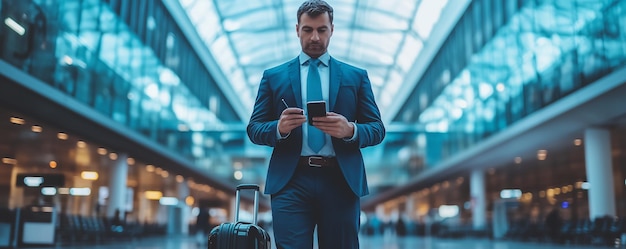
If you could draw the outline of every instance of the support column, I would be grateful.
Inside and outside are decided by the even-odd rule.
[[[114,215],[116,210],[120,210],[120,218],[124,218],[123,217],[125,211],[126,193],[128,172],[127,155],[123,153],[119,153],[117,159],[112,163],[109,174],[110,175],[109,182],[109,196],[107,206],[107,217],[112,218]]]
[[[190,191],[186,181],[184,180],[179,182],[177,178],[178,185],[177,186],[178,190],[179,206],[182,210],[181,215],[181,233],[184,234],[189,234],[190,215],[191,211],[190,207],[186,204],[186,198],[190,195]]]
[[[584,133],[585,155],[587,180],[590,186],[588,191],[589,211],[590,219],[594,219],[603,216],[616,216],[616,207],[614,187],[612,172],[612,161],[610,135],[610,130],[602,128],[587,128]]]
[[[485,229],[486,225],[486,195],[484,174],[484,170],[474,170],[471,172],[470,183],[470,192],[472,208],[472,214],[473,230],[481,230]]]

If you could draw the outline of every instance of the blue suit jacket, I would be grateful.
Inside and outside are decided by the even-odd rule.
[[[342,115],[350,122],[356,122],[358,136],[355,141],[348,142],[340,138],[331,138],[338,163],[346,181],[354,193],[360,197],[369,194],[363,160],[360,148],[375,145],[381,143],[385,135],[385,131],[366,71],[338,61],[331,57],[329,64],[330,81],[329,92],[329,110]],[[247,130],[248,135],[252,142],[256,144],[272,146],[274,149],[269,164],[265,190],[265,194],[274,194],[281,190],[289,181],[296,169],[302,148],[302,127],[295,128],[286,139],[278,140],[277,135],[277,128],[278,120],[285,107],[280,99],[284,99],[288,103],[295,103],[298,107],[302,108],[300,69],[298,57],[277,67],[265,71],[261,80],[255,105]]]

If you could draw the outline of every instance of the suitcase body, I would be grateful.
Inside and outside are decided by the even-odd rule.
[[[258,213],[258,205],[259,185],[238,185],[236,193],[236,207],[235,222],[229,223],[223,223],[216,227],[210,232],[208,240],[208,249],[271,249],[271,242],[269,234],[266,231],[256,224]],[[251,189],[255,191],[254,206],[253,221],[254,223],[243,222],[239,221],[240,197],[239,192],[244,189]]]

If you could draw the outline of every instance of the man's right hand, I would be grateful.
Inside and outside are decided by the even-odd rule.
[[[293,129],[298,127],[307,121],[306,117],[303,114],[303,109],[292,107],[284,110],[283,111],[278,122],[278,129],[281,136],[285,136],[290,133]]]

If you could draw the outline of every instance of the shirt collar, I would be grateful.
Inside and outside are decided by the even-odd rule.
[[[326,53],[323,54],[318,58],[323,65],[327,67],[328,67],[330,59],[330,56],[327,51]],[[305,53],[303,52],[301,52],[299,56],[299,61],[301,66],[302,65],[306,64],[311,57]]]

